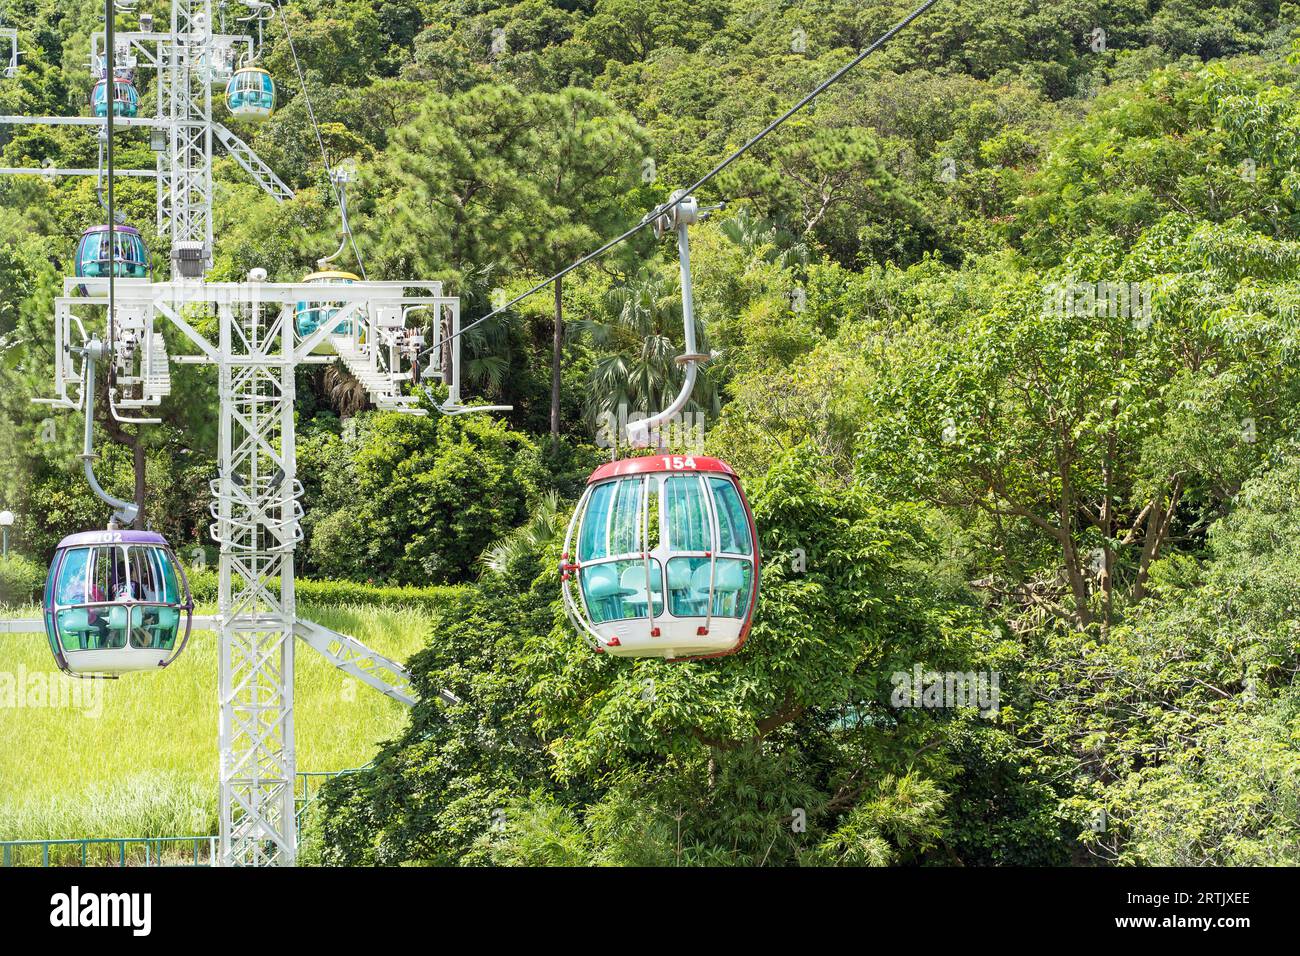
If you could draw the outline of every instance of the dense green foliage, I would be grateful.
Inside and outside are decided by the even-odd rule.
[[[421,675],[424,698],[407,736],[383,753],[373,776],[359,775],[333,787],[321,818],[328,861],[714,862],[911,861],[935,844],[946,793],[935,781],[962,775],[958,752],[987,750],[976,759],[997,763],[1006,742],[966,720],[936,721],[890,712],[888,673],[920,660],[940,669],[1006,661],[1012,650],[953,594],[936,601],[943,588],[924,570],[923,559],[934,548],[911,507],[890,507],[859,490],[839,493],[816,482],[815,456],[799,449],[777,465],[750,490],[770,563],[764,578],[763,610],[747,652],[701,669],[658,661],[630,662],[598,657],[574,640],[567,622],[553,607],[557,573],[547,570],[524,591],[493,580],[466,615],[435,623],[436,642],[411,664]],[[1040,796],[1022,792],[1014,824],[1027,830],[1024,845],[1035,845],[1056,827]],[[807,543],[807,574],[776,558]],[[900,756],[940,748],[903,773],[895,773]],[[461,702],[446,708],[430,698],[445,687]],[[529,846],[538,841],[566,845],[566,857]],[[807,819],[807,830],[790,829],[796,813]],[[1003,813],[992,810],[984,824],[1002,824]]]
[[[301,569],[350,601],[425,594],[429,642],[410,662],[423,699],[371,769],[333,783],[313,819],[311,857],[325,863],[871,864],[1300,863],[1300,701],[1294,688],[1297,652],[1300,204],[1297,6],[1265,0],[1000,0],[942,3],[700,192],[703,204],[728,203],[691,234],[700,340],[717,354],[694,396],[711,450],[736,466],[753,501],[766,562],[754,632],[740,655],[690,664],[604,659],[581,645],[556,605],[558,540],[586,472],[609,454],[610,417],[660,408],[680,383],[681,309],[673,248],[644,234],[466,335],[467,390],[515,411],[496,417],[408,419],[368,409],[364,389],[337,367],[299,373],[299,475],[307,491]],[[328,158],[358,164],[352,219],[371,276],[442,278],[473,319],[631,225],[674,188],[690,183],[896,20],[905,3],[804,0],[300,0],[270,23],[264,59],[282,91],[277,114],[245,135],[298,194],[278,207],[221,159],[215,277],[295,279],[337,246],[337,218],[285,28],[291,29]],[[89,182],[0,180],[0,504],[18,512],[17,551],[42,561],[60,536],[104,518],[76,472],[77,424],[29,404],[49,388],[48,314],[79,230],[99,216]],[[104,421],[100,473],[112,491],[129,496],[134,462],[145,461],[148,519],[188,555],[207,547],[204,490],[214,471],[214,383],[203,370],[181,367],[163,425],[141,431]],[[82,0],[0,0],[0,16],[20,29],[24,70],[0,84],[0,113],[75,113],[90,82],[84,60],[96,7]],[[932,672],[997,676],[999,697],[992,707],[901,707],[895,677]],[[4,164],[94,165],[94,142],[77,129],[0,128]],[[118,196],[132,222],[152,224],[152,191],[123,180]],[[147,143],[122,131],[122,161],[149,162]],[[24,590],[22,563],[0,570],[0,590]]]
[[[5,557],[0,557],[0,605],[26,605],[35,601],[45,583],[45,568],[39,563],[15,554]]]

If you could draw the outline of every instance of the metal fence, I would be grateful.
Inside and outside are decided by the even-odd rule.
[[[215,864],[218,840],[216,836],[195,836],[191,837],[101,838],[51,840],[0,841],[0,866],[8,867],[15,866],[209,866]]]
[[[187,836],[0,841],[0,867],[34,866],[39,867],[64,866],[214,866],[217,860],[219,837],[210,835]],[[299,841],[307,811],[319,796],[321,787],[331,779],[360,772],[373,766],[369,764],[363,767],[334,771],[299,772],[295,800],[295,815]]]

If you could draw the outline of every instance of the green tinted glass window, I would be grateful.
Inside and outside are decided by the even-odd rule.
[[[578,560],[584,562],[624,554],[633,554],[642,552],[642,527],[646,517],[644,513],[644,478],[637,476],[599,485],[594,488],[582,520],[579,539]]]
[[[155,548],[134,547],[127,549],[127,561],[129,577],[124,593],[140,601],[160,601],[160,587],[157,578],[157,567],[153,557]]]
[[[669,560],[667,570],[671,614],[679,617],[708,615],[710,590],[713,596],[712,616],[742,618],[746,616],[752,584],[752,564],[747,560],[719,558],[715,563],[704,557],[680,557]]]
[[[637,552],[641,550],[641,538],[640,531],[643,520],[643,502],[644,480],[639,477],[623,479],[616,483],[612,519],[609,538],[609,553],[613,555]]]
[[[159,600],[171,603],[180,603],[182,599],[181,590],[177,569],[169,555],[164,549],[156,548],[153,553],[153,559],[157,568],[156,575],[161,587]]]
[[[647,578],[647,562],[643,559],[608,562],[584,567],[580,571],[585,604],[594,623],[647,616],[647,606],[653,591],[654,614],[663,614],[663,594],[662,571],[658,562],[651,559]]]
[[[706,551],[712,548],[712,537],[707,504],[704,497],[704,486],[697,475],[672,475],[665,480],[663,486],[664,511],[668,533],[668,547],[674,551]]]
[[[748,521],[744,506],[736,487],[730,480],[717,478],[709,478],[718,517],[720,537],[719,551],[726,553],[750,555],[753,550]]]
[[[96,608],[74,608],[61,611],[56,615],[60,639],[67,651],[115,649],[125,647],[128,616],[127,608],[122,605]]]
[[[607,483],[596,486],[592,491],[582,521],[578,552],[579,561],[593,560],[608,556],[608,533],[610,518],[610,511],[614,497],[615,483]]]
[[[130,609],[130,643],[133,648],[171,650],[174,646],[180,621],[180,612],[173,608],[150,606],[136,606]]]
[[[91,552],[89,548],[77,548],[66,553],[60,569],[56,589],[56,600],[61,605],[75,604],[86,601],[89,560]]]

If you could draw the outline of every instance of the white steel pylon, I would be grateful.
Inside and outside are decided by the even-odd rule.
[[[156,111],[154,116],[114,116],[114,125],[123,129],[148,128],[155,157],[154,169],[118,168],[116,176],[156,178],[157,232],[170,241],[173,266],[179,263],[185,275],[198,276],[211,265],[213,249],[212,199],[213,187],[212,161],[215,138],[266,192],[281,203],[294,194],[238,135],[212,121],[212,86],[229,78],[237,62],[251,58],[256,50],[251,36],[212,33],[211,0],[171,0],[170,26],[166,32],[145,29],[116,32],[113,55],[118,73],[152,72],[156,78]],[[0,125],[62,125],[104,129],[107,120],[93,117],[0,116]],[[0,175],[101,176],[102,170],[90,168],[0,167]],[[90,66],[96,78],[103,78],[107,56],[103,32],[91,35]],[[17,67],[16,31],[11,56],[3,68],[7,76]],[[0,43],[8,34],[0,30]]]
[[[346,670],[405,703],[410,703],[409,679],[400,666],[347,637],[296,619],[294,550],[300,539],[301,487],[295,476],[294,382],[297,365],[341,360],[358,375],[377,407],[416,415],[427,412],[403,390],[420,379],[417,365],[426,336],[417,323],[428,320],[438,359],[425,375],[446,380],[448,415],[476,410],[459,405],[459,301],[442,296],[439,282],[359,282],[348,285],[245,283],[161,282],[118,277],[110,316],[108,279],[68,278],[55,305],[55,398],[42,401],[66,409],[84,408],[83,372],[76,357],[89,329],[108,321],[115,386],[109,393],[109,410],[155,408],[173,388],[167,362],[216,365],[221,409],[219,475],[212,483],[212,538],[220,544],[219,623],[220,862],[226,865],[293,864],[296,860],[294,713],[295,634]],[[170,32],[115,33],[113,71],[146,68],[157,72],[158,117],[115,117],[115,125],[149,128],[157,156],[157,170],[117,169],[114,174],[157,176],[159,231],[171,237],[174,275],[201,278],[212,257],[212,143],[214,134],[266,191],[281,201],[292,194],[238,137],[211,122],[211,84],[232,70],[238,46],[252,39],[211,34],[211,0],[173,0]],[[0,117],[0,122],[106,127],[108,121],[82,117]],[[212,343],[190,324],[196,317],[217,315],[219,340]],[[0,174],[99,175],[99,170],[0,169]],[[91,63],[107,74],[103,34],[92,36]],[[301,335],[294,320],[299,312],[329,316]],[[183,355],[168,352],[183,340],[190,346]],[[169,323],[176,332],[169,344],[162,331]]]
[[[170,233],[174,260],[186,251],[201,252],[204,272],[211,261],[213,244],[212,207],[212,135],[211,84],[226,71],[227,63],[218,60],[213,42],[210,0],[172,0],[170,37],[160,45],[160,59],[166,59],[167,67],[158,71],[158,99],[160,115],[165,107],[169,124],[169,147],[160,153],[159,176],[160,206],[158,227],[160,234]]]
[[[300,364],[334,362],[337,356],[314,354],[329,339],[371,370],[364,382],[376,406],[425,415],[403,393],[426,332],[416,322],[459,327],[459,300],[442,296],[441,283],[360,281],[355,284],[151,282],[141,279],[117,279],[114,363],[122,393],[113,399],[122,407],[153,407],[160,402],[171,381],[145,372],[166,350],[162,332],[169,323],[176,331],[173,345],[189,344],[184,354],[170,352],[170,362],[216,365],[221,411],[217,477],[212,483],[212,536],[220,545],[219,625],[220,861],[226,865],[286,865],[296,862],[293,688],[295,637],[300,637],[346,670],[407,704],[411,698],[401,667],[351,639],[297,619],[294,550],[301,537],[301,485],[296,478],[294,399],[295,371]],[[55,305],[55,407],[82,408],[75,346],[107,313],[107,279],[68,278]],[[330,315],[313,333],[299,335],[294,318],[301,311]],[[196,316],[217,314],[218,340],[212,343],[190,323]]]
[[[263,865],[296,860],[294,813],[295,763],[293,721],[294,631],[295,616],[294,549],[300,536],[294,445],[294,342],[283,309],[266,316],[262,305],[241,306],[228,302],[217,304],[220,329],[219,391],[221,410],[218,463],[220,475],[213,483],[215,524],[210,533],[220,546],[219,787],[221,860],[225,865]]]

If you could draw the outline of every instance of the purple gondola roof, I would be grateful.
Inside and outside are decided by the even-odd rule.
[[[82,532],[65,537],[58,545],[58,549],[85,546],[119,544],[142,544],[167,546],[166,538],[156,532],[132,530],[127,529],[114,532],[100,531]]]
[[[114,226],[114,232],[136,235],[140,234],[137,228],[123,224]],[[105,224],[103,225],[96,225],[88,227],[83,234],[99,233],[108,231],[109,226]]]

